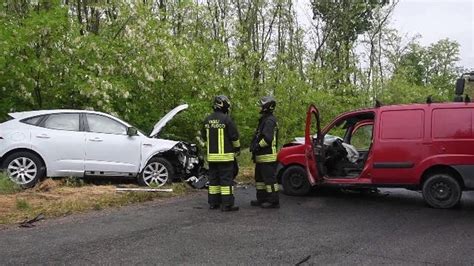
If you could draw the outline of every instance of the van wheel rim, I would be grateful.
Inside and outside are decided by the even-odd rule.
[[[14,182],[18,184],[23,185],[27,184],[33,181],[36,176],[38,171],[37,166],[35,162],[29,158],[25,157],[19,157],[9,163],[7,167],[7,173],[10,179]]]
[[[447,183],[443,182],[436,182],[431,188],[431,192],[434,198],[441,201],[446,200],[450,198],[452,194],[452,190],[450,186]]]
[[[290,185],[294,188],[300,188],[303,184],[303,179],[304,177],[300,174],[296,173],[294,173],[290,175]]]
[[[168,169],[162,163],[156,162],[154,162],[146,166],[143,173],[143,179],[147,186],[154,187],[159,187],[165,185],[168,180],[169,172],[168,174]]]

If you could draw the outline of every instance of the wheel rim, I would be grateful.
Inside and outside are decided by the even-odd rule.
[[[441,181],[433,184],[431,188],[431,193],[434,199],[441,201],[443,201],[449,199],[452,195],[452,188],[445,182]]]
[[[304,178],[306,178],[302,175],[298,173],[292,173],[289,178],[291,187],[296,188],[296,189],[301,187],[303,186]]]
[[[23,185],[27,184],[33,181],[36,176],[38,171],[37,166],[35,162],[29,158],[25,157],[19,157],[9,163],[7,167],[7,173],[10,179],[14,182],[18,184]]]
[[[147,186],[157,186],[159,187],[165,185],[168,180],[169,172],[168,174],[168,169],[162,164],[157,162],[153,162],[146,166],[143,173],[143,179]]]

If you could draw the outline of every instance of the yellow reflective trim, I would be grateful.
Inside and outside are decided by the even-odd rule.
[[[277,153],[276,148],[276,133],[275,131],[272,143],[272,153],[275,154]]]
[[[221,195],[232,195],[231,190],[232,192],[232,188],[229,186],[222,186],[220,187],[221,191]]]
[[[279,191],[279,185],[278,184],[274,184],[274,188],[275,192]]]
[[[259,143],[259,146],[263,148],[268,146],[268,143],[264,140],[266,139],[262,138]]]
[[[234,148],[239,148],[240,146],[240,140],[235,140],[237,141],[233,141],[232,144]]]
[[[225,153],[223,154],[208,154],[208,161],[211,162],[223,162],[234,161],[234,153]]]
[[[219,128],[218,131],[218,154],[224,154],[224,130],[223,128]]]
[[[275,162],[277,159],[277,154],[268,154],[264,155],[258,155],[255,157],[255,161],[258,163]]]
[[[213,195],[218,194],[222,193],[221,192],[220,186],[209,186],[209,194]]]
[[[265,190],[265,184],[262,182],[256,182],[256,189],[259,190]]]
[[[273,185],[266,185],[266,190],[269,194],[270,193],[273,191],[272,186]]]
[[[210,144],[209,136],[210,136],[209,130],[207,127],[206,131],[207,147],[207,154],[209,154],[209,150]]]

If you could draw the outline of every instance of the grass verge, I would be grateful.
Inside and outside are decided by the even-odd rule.
[[[21,191],[21,188],[10,180],[6,175],[0,172],[0,195],[11,194]]]
[[[153,200],[161,198],[167,198],[182,195],[194,190],[187,185],[182,183],[177,183],[163,187],[166,188],[172,188],[174,192],[126,192],[120,193],[115,191],[115,186],[109,185],[92,185],[88,184],[71,182],[71,180],[58,180],[46,179],[34,188],[29,190],[19,191],[15,188],[12,190],[9,185],[2,186],[0,196],[0,224],[11,224],[16,223],[33,218],[42,212],[47,218],[65,216],[74,213],[80,213],[92,210],[100,210],[112,207],[116,207]]]

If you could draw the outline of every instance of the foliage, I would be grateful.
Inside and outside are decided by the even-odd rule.
[[[0,195],[5,194],[11,194],[17,192],[21,190],[21,188],[13,182],[5,175],[0,172]]]
[[[94,109],[114,114],[130,122],[146,132],[150,132],[157,120],[178,104],[187,103],[191,106],[167,126],[161,137],[180,139],[196,142],[202,119],[211,111],[211,99],[218,94],[227,94],[232,102],[232,115],[240,130],[243,146],[248,146],[258,118],[257,98],[272,93],[278,100],[276,115],[279,120],[280,144],[304,133],[304,122],[307,106],[312,102],[320,108],[324,124],[341,112],[357,108],[372,106],[376,97],[385,103],[423,102],[430,93],[438,101],[451,100],[454,79],[460,72],[456,65],[459,55],[459,44],[449,40],[442,40],[427,47],[421,46],[415,39],[406,44],[397,32],[390,30],[385,22],[393,7],[386,1],[345,1],[339,6],[329,1],[311,1],[314,13],[315,32],[305,28],[298,23],[292,1],[252,1],[248,0],[228,1],[111,1],[7,0],[0,8],[0,121],[6,118],[7,112],[37,109],[64,108]],[[361,38],[368,35],[370,65],[364,66],[364,57],[354,52],[357,45],[365,44]]]

